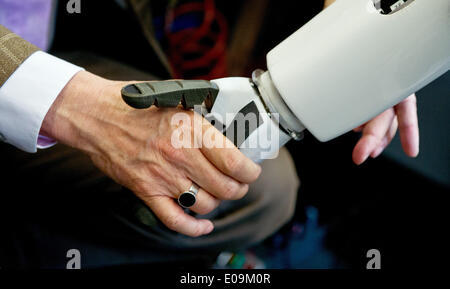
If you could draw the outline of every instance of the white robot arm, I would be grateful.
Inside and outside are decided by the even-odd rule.
[[[420,89],[450,69],[450,0],[410,0],[390,1],[388,6],[381,0],[338,0],[269,52],[267,56],[267,72],[255,71],[251,81],[245,78],[228,78],[212,80],[220,89],[211,112],[221,115],[226,120],[225,113],[237,113],[251,101],[257,106],[263,122],[244,142],[238,144],[246,155],[257,161],[274,155],[290,138],[299,139],[305,128],[321,141],[328,141],[362,124]],[[261,142],[273,127],[278,127],[278,122],[280,129],[277,140],[269,137],[270,148]],[[259,149],[251,145],[252,139],[260,145]],[[278,121],[272,118],[278,114]]]

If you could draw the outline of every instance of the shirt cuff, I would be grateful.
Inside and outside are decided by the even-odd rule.
[[[38,50],[24,61],[0,88],[0,140],[7,142],[26,152],[36,152],[38,148],[46,148],[57,142],[44,136],[39,136],[39,132],[43,121],[49,109],[60,92],[76,73],[84,69],[46,53]]]

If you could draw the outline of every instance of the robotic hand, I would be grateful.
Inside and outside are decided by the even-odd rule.
[[[154,104],[160,106],[176,106],[181,102],[185,108],[191,108],[196,104],[203,104],[201,113],[238,146],[247,156],[256,161],[276,156],[279,148],[292,138],[298,140],[302,138],[302,132],[306,129],[321,141],[328,141],[357,127],[426,85],[450,69],[450,0],[338,0],[268,53],[267,58],[268,71],[256,70],[251,79],[234,77],[205,81],[179,81],[142,83],[124,87],[121,94],[126,102],[136,108],[145,108]]]

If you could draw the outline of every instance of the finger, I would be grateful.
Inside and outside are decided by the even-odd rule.
[[[402,144],[403,149],[408,156],[412,157],[416,157],[419,152],[419,133],[417,111],[416,97],[414,93],[394,107],[397,115],[400,135],[400,139]]]
[[[220,200],[219,200],[201,188],[200,188],[197,194],[196,203],[189,209],[201,215],[204,215],[209,213],[213,211],[219,206],[220,202]]]
[[[238,181],[244,183],[252,183],[258,178],[261,172],[261,167],[248,158],[227,138],[213,126],[205,120],[206,124],[203,127],[204,135],[202,141],[201,153],[218,169],[225,174]]]
[[[364,128],[362,136],[356,145],[353,151],[352,157],[355,164],[359,165],[363,163],[369,156],[380,144],[383,138],[386,134],[395,116],[393,109],[388,109],[367,123]]]
[[[208,234],[214,229],[213,223],[209,220],[203,219],[197,219],[185,213],[183,209],[176,203],[176,201],[168,197],[163,196],[159,196],[154,198],[150,201],[145,202],[156,215],[162,223],[172,230],[188,236],[195,237],[203,235]]]
[[[206,214],[212,211],[220,205],[220,201],[202,188],[200,187],[196,196],[196,202],[192,207],[188,208],[201,215]],[[185,191],[189,190],[192,185],[192,181],[186,178],[178,178],[175,180],[178,191],[179,192],[175,192],[176,198]]]
[[[361,132],[364,128],[365,124],[364,124],[362,125],[361,125],[353,129],[354,132]]]
[[[396,133],[398,127],[398,123],[397,118],[394,118],[394,119],[389,130],[388,131],[381,142],[381,144],[371,153],[371,157],[374,158],[378,157],[390,143],[394,137]]]
[[[248,190],[248,184],[241,183],[219,171],[199,150],[191,149],[186,151],[190,154],[189,158],[191,161],[185,164],[185,170],[188,178],[192,180],[202,188],[220,200],[236,200],[244,197]]]
[[[355,146],[353,150],[352,157],[354,163],[358,165],[362,164],[368,157],[371,152],[378,145],[378,141],[373,138],[366,136],[362,136]]]

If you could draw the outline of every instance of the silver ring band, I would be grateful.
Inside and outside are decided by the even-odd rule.
[[[200,188],[199,187],[199,186],[194,183],[192,183],[191,187],[186,191],[180,194],[178,198],[178,202],[181,207],[185,208],[189,208],[193,206],[196,202],[196,197]]]

